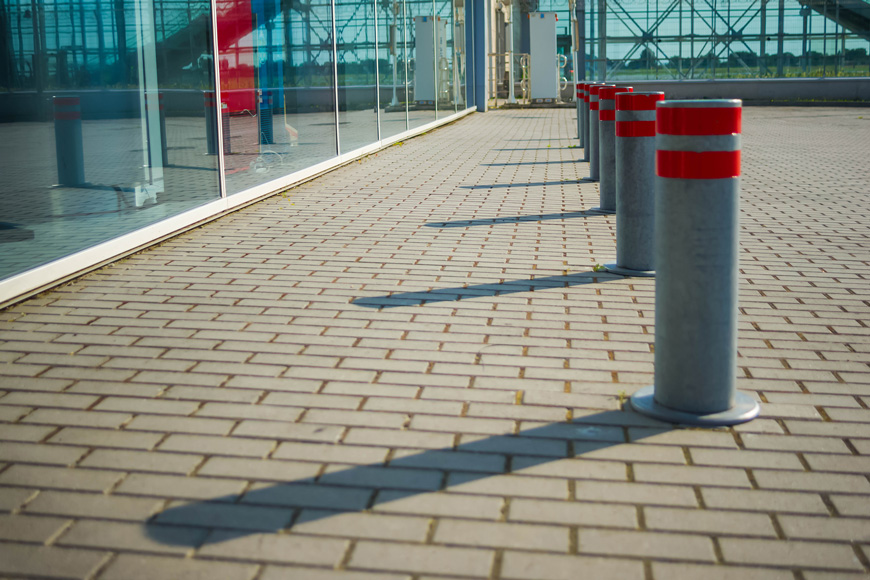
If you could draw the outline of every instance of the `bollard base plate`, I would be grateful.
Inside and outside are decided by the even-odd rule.
[[[660,405],[654,399],[654,385],[643,388],[633,394],[630,399],[632,408],[639,413],[667,422],[684,425],[704,427],[717,427],[734,425],[750,421],[758,416],[760,409],[759,403],[745,393],[737,392],[735,398],[735,404],[731,409],[721,412],[702,415],[681,411]]]
[[[608,209],[604,209],[600,207],[595,207],[588,210],[588,211],[597,213],[603,215],[615,215],[616,213],[615,209],[613,210]]]
[[[637,270],[619,266],[615,263],[609,263],[604,265],[604,268],[609,272],[615,274],[632,277],[655,277],[655,270]]]

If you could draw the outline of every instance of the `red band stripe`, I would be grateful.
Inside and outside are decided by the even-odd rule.
[[[656,133],[655,121],[617,121],[615,127],[615,133],[617,137],[654,137]]]
[[[599,109],[599,105],[598,101],[590,101],[590,110],[598,111]]]
[[[611,109],[599,109],[599,121],[615,121],[615,110]]]
[[[693,179],[721,179],[739,177],[741,170],[741,160],[740,151],[717,151],[707,152],[669,151],[657,150],[656,155],[656,176],[668,178]]]
[[[619,93],[616,97],[616,108],[619,110],[656,110],[656,102],[664,100],[664,94],[645,94]]]
[[[674,135],[724,135],[741,133],[741,116],[742,109],[738,107],[728,107],[702,108],[658,107],[656,115],[657,129],[659,133]]]

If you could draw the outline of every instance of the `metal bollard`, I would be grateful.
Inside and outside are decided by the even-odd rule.
[[[583,162],[589,162],[589,96],[590,83],[582,83],[583,97],[583,101],[581,104],[581,115],[583,118],[582,128],[583,126],[583,146],[584,150],[583,157]]]
[[[738,279],[738,209],[740,162],[741,100],[736,100],[659,101],[656,112],[655,247],[656,281],[655,304],[655,385],[637,391],[630,400],[636,411],[670,422],[702,426],[725,426],[749,421],[759,414],[759,404],[749,396],[736,390]]]
[[[259,144],[274,144],[272,97],[270,91],[262,91],[258,102],[258,114],[259,136]]]
[[[593,209],[599,213],[611,215],[616,213],[615,136],[615,98],[617,93],[632,92],[632,87],[614,87],[608,86],[599,90],[599,190],[600,198],[599,207]]]
[[[591,125],[590,118],[592,98],[592,87],[602,83],[586,83],[586,89],[584,103],[585,131],[584,139],[585,137],[584,160],[586,162],[590,162],[591,158],[592,141],[591,140]]]
[[[586,109],[587,89],[587,83],[579,83],[579,101],[578,103],[579,107],[578,116],[580,131],[580,146],[586,149],[587,147],[588,141],[586,137],[586,129],[588,122],[588,113]]]
[[[582,83],[578,82],[577,81],[576,86],[575,102],[577,119],[577,133],[580,146],[583,147],[582,111],[582,104],[583,96]]]
[[[215,96],[215,92],[211,91],[203,91],[206,129],[207,155],[216,155],[218,150],[217,117],[217,112]]]
[[[53,97],[55,139],[56,145],[56,156],[58,176],[58,186],[73,187],[79,187],[87,185],[85,181],[82,128],[80,99],[77,95],[67,97]]]
[[[612,87],[615,85],[595,84],[590,89],[590,109],[589,114],[590,132],[589,179],[593,181],[598,181],[600,172],[599,149],[599,92],[602,87]]]
[[[162,164],[164,167],[168,165],[168,154],[167,137],[165,123],[165,113],[162,93],[158,93],[158,111],[160,138]],[[153,99],[149,100],[149,93],[147,90],[144,95],[146,111],[151,109],[153,106]],[[156,165],[152,163],[149,165],[153,166]]]
[[[654,190],[653,185],[655,173],[655,103],[664,99],[664,92],[646,92],[642,93],[618,93],[615,100],[616,108],[615,134],[616,170],[616,206],[617,256],[615,264],[606,264],[605,268],[612,273],[629,276],[654,276]]]

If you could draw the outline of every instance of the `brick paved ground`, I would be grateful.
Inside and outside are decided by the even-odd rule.
[[[583,213],[599,201],[574,141],[572,110],[501,111],[477,115],[369,157],[0,313],[0,576],[114,579],[332,579],[537,578],[850,580],[870,573],[870,221],[870,111],[857,109],[750,108],[745,114],[739,386],[762,400],[762,418],[734,429],[676,430],[620,409],[620,398],[653,380],[653,281],[592,273],[592,266],[614,258],[614,219]]]

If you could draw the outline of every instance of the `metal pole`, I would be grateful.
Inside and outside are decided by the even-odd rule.
[[[616,263],[604,265],[609,272],[629,276],[654,276],[654,191],[653,187],[655,172],[655,108],[657,102],[664,100],[664,92],[620,93],[616,95],[615,148],[617,253]]]
[[[633,92],[632,87],[619,87],[607,86],[599,90],[599,190],[600,198],[599,207],[593,210],[600,213],[610,215],[616,213],[616,188],[615,131],[615,98],[617,93]]]
[[[778,27],[777,50],[777,77],[784,77],[784,58],[783,54],[784,50],[784,22],[785,0],[779,0],[778,7]]]
[[[657,273],[655,295],[655,384],[632,395],[631,404],[639,412],[669,422],[703,426],[723,426],[749,421],[759,414],[759,405],[753,398],[736,390],[739,200],[741,100],[704,100],[700,101],[663,101],[658,104],[656,124],[655,263]]]
[[[599,55],[598,80],[602,82],[606,81],[606,70],[607,66],[606,59],[607,50],[606,33],[606,0],[598,0],[599,10],[598,18],[599,22]]]

